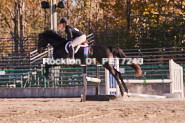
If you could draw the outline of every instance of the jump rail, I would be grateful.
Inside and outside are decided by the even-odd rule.
[[[86,77],[86,80],[89,81],[97,83],[100,83],[101,81],[101,79],[90,77]]]

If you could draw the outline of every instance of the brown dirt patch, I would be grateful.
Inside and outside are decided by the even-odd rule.
[[[48,123],[118,123],[161,123],[185,123],[185,99],[164,99],[142,98],[135,98],[131,97],[129,98],[120,98],[106,102],[92,101],[80,102],[80,98],[41,98],[7,99],[0,99],[0,123],[28,123],[26,122],[35,123],[41,123],[39,122]]]

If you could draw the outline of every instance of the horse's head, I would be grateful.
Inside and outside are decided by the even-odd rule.
[[[48,42],[45,38],[43,34],[44,33],[40,33],[39,35],[38,44],[38,53],[40,53],[44,51],[47,46]]]
[[[59,48],[57,49],[65,48],[65,45],[68,41],[64,38],[61,36],[57,34],[56,33],[55,31],[51,30],[48,30],[44,31],[45,32],[39,34],[38,47],[38,53],[39,53],[43,52],[45,48],[46,48],[48,43],[54,48]]]

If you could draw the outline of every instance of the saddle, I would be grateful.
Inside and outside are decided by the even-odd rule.
[[[88,47],[88,41],[86,40],[85,42],[81,43],[81,44],[74,47],[75,53],[74,51],[75,55],[78,51],[80,47]],[[70,41],[66,43],[65,47],[65,51],[68,53],[70,52],[68,50],[69,44],[72,42]]]

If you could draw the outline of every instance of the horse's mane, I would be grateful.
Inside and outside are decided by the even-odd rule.
[[[66,39],[64,38],[60,35],[55,32],[56,31],[51,30],[47,30],[42,33],[41,34],[41,35],[54,38],[57,42],[66,42]]]

